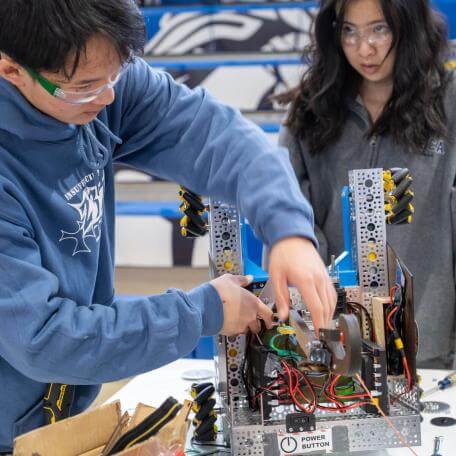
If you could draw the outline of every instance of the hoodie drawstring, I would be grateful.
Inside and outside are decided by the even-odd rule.
[[[96,136],[93,130],[93,124],[96,124],[97,127],[102,130],[104,134],[117,144],[122,144],[122,140],[109,130],[107,126],[97,118],[89,124],[80,126],[78,134],[78,148],[84,161],[91,169],[96,170],[101,169],[105,167],[109,159],[110,152],[106,146],[100,142],[100,141]]]

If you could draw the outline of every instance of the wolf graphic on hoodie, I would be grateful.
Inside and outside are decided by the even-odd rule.
[[[75,221],[78,228],[76,232],[68,232],[61,229],[61,234],[60,242],[67,240],[71,240],[75,241],[74,255],[85,252],[89,253],[92,251],[87,244],[88,239],[91,238],[99,242],[101,234],[100,226],[103,220],[104,186],[104,172],[97,169],[97,171],[86,176],[80,184],[81,188],[74,196],[71,191],[64,195],[69,200],[68,204],[74,208],[80,218]],[[79,196],[80,202],[70,203]]]

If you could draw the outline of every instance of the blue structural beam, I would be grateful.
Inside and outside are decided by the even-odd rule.
[[[255,236],[249,224],[244,220],[241,221],[241,238],[243,270],[244,274],[253,276],[253,282],[263,282],[267,281],[269,277],[267,272],[262,268],[263,248],[263,244]]]
[[[352,237],[352,223],[350,211],[350,193],[348,187],[344,187],[341,194],[342,218],[344,242],[344,250],[335,261],[335,271],[339,279],[340,285],[344,287],[351,286],[355,286],[359,285],[357,261],[357,253],[353,248],[354,244]]]
[[[352,239],[352,221],[350,215],[350,195],[348,187],[344,187],[341,195],[342,213],[342,217],[344,240],[344,250],[335,261],[335,271],[339,279],[340,285],[344,287],[359,285],[357,262],[357,252],[352,248],[355,244]],[[248,222],[242,219],[241,226],[241,238],[243,269],[244,274],[251,274],[254,278],[254,282],[262,282],[268,280],[268,273],[262,268],[263,246],[261,242],[255,236]]]

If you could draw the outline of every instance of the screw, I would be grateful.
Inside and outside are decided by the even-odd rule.
[[[430,456],[441,456],[439,452],[440,448],[442,442],[444,437],[442,436],[436,436],[434,440],[434,451],[432,455]]]

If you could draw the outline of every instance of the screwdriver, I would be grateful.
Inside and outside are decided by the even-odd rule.
[[[444,390],[455,385],[456,383],[456,371],[455,371],[448,375],[438,382],[437,386],[434,387],[428,390],[423,393],[422,397],[427,396],[436,392],[440,390]]]

